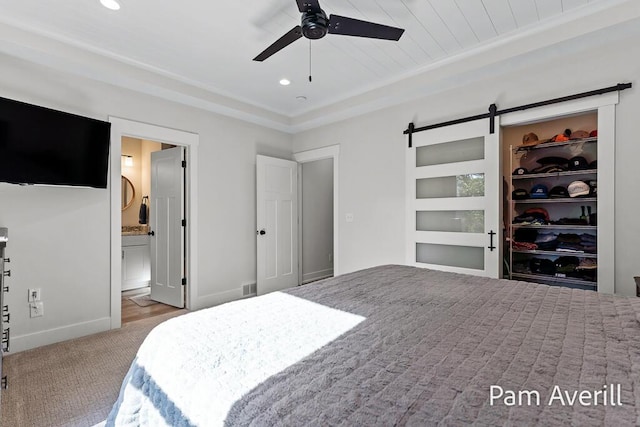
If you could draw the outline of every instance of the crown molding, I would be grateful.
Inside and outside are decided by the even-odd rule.
[[[96,49],[76,41],[0,19],[0,52],[63,72],[102,82],[280,131],[293,134],[408,102],[479,80],[487,76],[487,70],[500,64],[501,70],[516,69],[521,66],[514,58],[528,56],[529,66],[558,54],[555,50],[544,48],[572,41],[586,50],[594,40],[586,37],[590,43],[580,42],[581,38],[608,28],[607,40],[628,29],[622,24],[640,18],[640,10],[637,6],[637,0],[609,0],[589,3],[564,14],[506,35],[377,85],[358,89],[322,105],[311,106],[304,112],[291,116],[226,92],[108,52]]]

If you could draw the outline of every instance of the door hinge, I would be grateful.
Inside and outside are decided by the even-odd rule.
[[[181,221],[181,225],[184,227],[186,227],[186,219],[182,219]]]
[[[182,160],[181,164],[183,168],[186,168],[187,163],[186,160]]]
[[[187,284],[187,280],[186,277],[183,277],[181,283],[182,285],[186,285]]]

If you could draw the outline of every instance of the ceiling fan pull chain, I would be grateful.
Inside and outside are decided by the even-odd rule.
[[[312,80],[312,75],[311,68],[312,70],[311,61],[311,40],[309,40],[309,81],[311,84]]]

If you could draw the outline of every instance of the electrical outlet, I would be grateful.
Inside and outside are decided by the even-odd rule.
[[[346,222],[353,222],[354,220],[354,214],[352,213],[347,213],[346,212],[345,217]]]
[[[36,317],[40,317],[44,315],[43,302],[34,302],[30,303],[30,317],[32,318]]]
[[[37,302],[41,300],[41,288],[37,288],[33,289],[28,289],[28,302]]]

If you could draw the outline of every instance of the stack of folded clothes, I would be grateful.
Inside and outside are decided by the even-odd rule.
[[[512,248],[516,250],[536,250],[538,247],[535,242],[539,232],[535,229],[530,229],[520,228],[515,230],[514,235],[512,241]]]
[[[526,210],[520,215],[519,215],[512,219],[514,224],[527,225],[544,225],[549,224],[550,220],[549,213],[543,208],[530,208]]]
[[[584,249],[581,244],[581,238],[579,235],[572,233],[560,233],[557,238],[558,244],[556,250],[560,252],[584,252]]]
[[[580,262],[576,269],[576,276],[582,280],[593,281],[597,281],[597,260],[592,258],[583,258]]]
[[[596,253],[597,251],[597,236],[590,234],[584,233],[580,235],[581,242],[584,252],[591,253]]]
[[[534,242],[537,246],[539,250],[555,251],[558,244],[557,237],[558,237],[555,233],[549,232],[539,232]]]
[[[515,250],[537,250],[538,246],[534,243],[524,242],[519,242],[514,240],[512,243],[512,248]]]
[[[529,267],[532,273],[536,274],[551,275],[556,275],[556,267],[555,263],[551,260],[543,258],[531,258],[529,262]]]
[[[557,238],[557,246],[555,250],[562,252],[591,253],[597,253],[597,238],[595,235],[584,233],[580,235],[572,233],[560,233]]]
[[[589,225],[589,223],[587,219],[583,218],[561,218],[558,220],[552,221],[551,224],[558,225]]]

